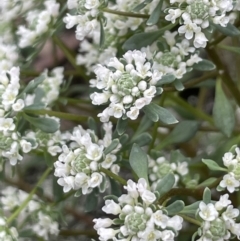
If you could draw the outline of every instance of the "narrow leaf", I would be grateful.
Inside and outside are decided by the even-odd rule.
[[[195,215],[196,212],[199,207],[200,201],[198,201],[194,203],[184,207],[185,208],[181,211],[180,212],[181,214],[194,215]]]
[[[133,142],[137,144],[141,147],[142,146],[148,145],[152,140],[152,136],[149,133],[145,132],[138,135],[138,136],[131,140],[131,143],[133,143]]]
[[[156,191],[160,194],[160,198],[162,196],[170,190],[171,190],[175,183],[175,178],[173,173],[170,173],[165,176],[159,181],[158,181],[155,191]]]
[[[104,154],[106,155],[113,151],[119,144],[119,139],[114,139],[108,147],[104,150]]]
[[[153,11],[146,23],[148,25],[153,25],[157,23],[161,15],[163,0],[159,0],[159,2],[155,9]]]
[[[176,201],[168,206],[167,205],[166,209],[168,213],[169,216],[174,215],[178,213],[183,210],[183,209],[185,205],[183,201],[182,200],[178,200]]]
[[[240,47],[235,47],[224,45],[217,45],[218,48],[224,49],[234,53],[240,54]]]
[[[100,47],[103,47],[104,46],[105,38],[105,33],[102,21],[101,17],[99,20],[100,22]]]
[[[136,144],[134,144],[131,150],[129,160],[131,167],[136,174],[139,178],[144,178],[148,183],[148,159],[146,153]]]
[[[216,127],[218,127],[221,131],[224,134],[228,137],[231,137],[235,124],[235,114],[231,104],[222,89],[221,81],[219,79],[216,84],[216,89],[215,100],[213,108],[213,116]]]
[[[170,74],[167,74],[165,75],[158,81],[156,86],[160,86],[164,84],[168,84],[173,82],[176,78],[174,75]]]
[[[44,132],[48,133],[52,133],[56,132],[59,128],[59,124],[55,119],[42,117],[34,117],[24,114],[24,118],[30,123],[37,128]]]
[[[138,12],[142,9],[146,7],[146,5],[147,5],[153,1],[154,0],[146,0],[144,1],[135,7],[134,7],[133,11],[136,12]]]
[[[214,183],[217,179],[217,178],[212,177],[208,179],[199,184],[196,188],[204,187],[209,186]]]
[[[131,50],[140,49],[143,47],[145,47],[152,44],[155,41],[162,35],[162,31],[158,31],[160,30],[151,32],[144,33],[146,32],[140,33],[138,33],[130,37],[123,45],[123,49],[126,50]]]
[[[182,121],[178,124],[175,127],[160,144],[161,148],[162,148],[168,145],[173,144],[186,142],[192,139],[196,133],[198,129],[199,125],[199,123],[195,121],[183,120],[185,121]]]
[[[203,199],[204,203],[208,204],[209,203],[211,202],[211,192],[209,188],[205,188],[203,195]]]
[[[86,199],[84,207],[85,212],[89,212],[94,211],[97,209],[98,198],[95,192],[93,190],[92,193],[89,194]]]
[[[211,61],[204,59],[203,60],[197,63],[192,66],[193,68],[193,69],[201,71],[210,71],[216,69],[216,67]]]
[[[128,123],[127,119],[124,120],[120,118],[120,120],[119,118],[117,124],[116,128],[118,135],[122,135],[125,131],[127,127],[127,123]]]
[[[239,36],[240,34],[240,33],[239,29],[235,27],[235,26],[230,23],[228,23],[226,27],[222,27],[222,26],[217,24],[215,25],[214,25],[218,30],[224,34],[224,35],[233,37],[234,36]]]
[[[36,89],[38,85],[42,83],[45,79],[47,77],[44,75],[42,75],[29,82],[25,88],[20,95],[22,95],[24,93],[28,93]]]
[[[226,172],[229,171],[225,168],[220,167],[215,161],[208,159],[202,159],[202,162],[206,165],[207,165],[208,168],[213,171],[222,171]]]

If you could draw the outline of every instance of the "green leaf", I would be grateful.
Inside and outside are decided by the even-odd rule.
[[[127,127],[128,120],[127,119],[123,120],[121,117],[120,119],[118,119],[116,128],[118,135],[122,135],[125,131]]]
[[[130,153],[129,161],[132,169],[136,174],[139,178],[144,178],[148,183],[148,160],[147,155],[137,144],[133,144],[133,146]]]
[[[234,53],[240,54],[240,47],[235,47],[224,45],[217,45],[218,48],[224,49]]]
[[[170,174],[165,175],[161,180],[157,182],[157,185],[155,191],[156,191],[160,194],[160,198],[162,196],[170,190],[171,190],[175,183],[175,178],[173,173],[168,173]]]
[[[208,159],[202,159],[202,162],[207,165],[208,168],[213,171],[222,171],[227,172],[229,171],[225,168],[220,167],[215,161]]]
[[[205,188],[203,195],[203,199],[204,203],[208,204],[209,203],[211,202],[211,192],[209,188]]]
[[[46,78],[46,76],[44,75],[42,75],[29,82],[25,88],[21,93],[20,95],[22,95],[24,93],[28,93],[36,89],[38,85],[40,85]]]
[[[167,205],[166,209],[168,213],[169,216],[174,215],[178,213],[183,210],[183,209],[185,205],[183,201],[182,200],[178,200],[176,201],[168,206]]]
[[[178,122],[172,113],[166,109],[162,107],[161,107],[154,103],[150,103],[150,104],[144,107],[143,110],[145,114],[146,114],[148,118],[155,122],[157,122],[159,120],[165,124],[174,124]]]
[[[90,129],[94,131],[95,134],[97,134],[97,130],[98,130],[96,121],[91,117],[89,117],[88,120],[88,125]]]
[[[119,139],[115,139],[113,140],[112,140],[111,144],[104,150],[104,154],[106,155],[113,151],[119,144]]]
[[[217,25],[213,25],[221,32],[225,35],[228,36],[239,36],[240,34],[240,33],[239,29],[235,27],[235,26],[230,23],[228,23],[226,27],[221,27],[223,26],[216,24]]]
[[[153,25],[157,23],[161,15],[162,9],[163,0],[159,0],[159,2],[155,9],[154,9],[146,23],[148,25]]]
[[[176,90],[180,91],[184,90],[184,86],[180,80],[176,79],[173,83],[173,84],[176,89]]]
[[[105,33],[102,21],[101,17],[99,20],[100,24],[100,47],[103,47],[104,46],[105,38]]]
[[[216,86],[215,103],[214,101],[213,112],[213,118],[216,126],[220,129],[222,133],[228,137],[231,137],[231,135],[235,126],[235,114],[231,104],[227,97],[225,95],[222,89],[221,81],[217,80]]]
[[[131,140],[131,143],[135,143],[139,145],[140,147],[143,146],[147,145],[152,141],[152,137],[149,133],[145,132],[138,135],[138,136]]]
[[[194,203],[184,207],[185,208],[181,211],[179,212],[182,214],[192,215],[194,216],[199,207],[200,201],[198,201]]]
[[[110,178],[109,179],[111,187],[111,194],[118,197],[121,196],[122,193],[121,188],[121,187],[118,182],[117,183],[114,179]]]
[[[147,115],[144,115],[140,122],[140,123],[137,129],[134,134],[134,136],[140,135],[139,134],[144,132],[150,128],[152,126],[153,122],[149,119]]]
[[[210,71],[216,69],[216,66],[211,61],[204,59],[203,60],[197,63],[192,66],[193,68],[193,69],[201,71]]]
[[[196,188],[199,188],[209,186],[213,184],[217,179],[218,178],[212,177],[208,179],[199,184]]]
[[[146,7],[146,5],[147,5],[153,1],[154,0],[146,0],[144,1],[138,5],[134,7],[133,11],[136,12],[138,12],[142,9]]]
[[[26,120],[34,126],[44,132],[48,133],[52,133],[56,132],[59,128],[59,124],[55,119],[43,117],[33,117],[26,114],[24,114],[24,119]]]
[[[98,196],[94,190],[88,195],[87,196],[84,207],[84,211],[87,212],[95,211],[97,209],[98,197]]]
[[[160,86],[164,84],[169,84],[173,82],[176,78],[173,74],[167,74],[165,75],[158,81],[156,86]]]
[[[158,31],[149,32],[145,33],[146,32],[138,33],[130,37],[123,45],[123,49],[126,50],[133,50],[137,49],[138,50],[142,48],[152,44],[155,41],[162,35],[162,31],[158,30]]]
[[[26,110],[37,110],[45,108],[45,104],[41,102],[39,102],[37,103],[35,105],[35,103],[31,105],[29,105],[25,107],[24,107],[23,111]]]
[[[166,135],[168,136],[163,140],[162,141],[159,146],[162,148],[168,145],[173,144],[181,143],[186,142],[192,139],[195,135],[198,129],[199,125],[199,123],[195,121],[183,120],[185,121],[182,121],[174,127],[170,134]]]

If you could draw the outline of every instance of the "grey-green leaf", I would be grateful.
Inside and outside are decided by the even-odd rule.
[[[173,82],[176,78],[173,74],[167,74],[163,76],[162,77],[159,81],[158,81],[156,86],[160,86],[164,84],[168,84]]]
[[[120,118],[120,120],[119,118],[117,124],[116,128],[118,135],[122,135],[125,131],[127,127],[127,121],[128,123],[127,119],[124,120]]]
[[[148,183],[148,160],[147,155],[137,144],[133,144],[133,146],[130,153],[129,161],[132,169],[136,174],[139,178],[144,178]]]
[[[44,75],[42,75],[29,82],[25,88],[20,95],[22,95],[24,93],[28,93],[36,89],[38,85],[42,83],[45,79],[47,77]]]
[[[222,26],[217,24],[215,25],[214,25],[218,30],[224,34],[224,35],[233,37],[234,36],[239,36],[240,34],[240,33],[239,29],[235,27],[235,26],[230,23],[228,23],[226,27],[222,27]]]
[[[218,178],[212,177],[210,178],[209,178],[198,185],[196,188],[204,187],[212,185],[217,179]]]
[[[162,31],[158,31],[160,30],[151,32],[144,33],[146,32],[138,33],[130,37],[123,45],[123,49],[126,50],[133,50],[138,49],[138,50],[142,48],[152,44],[155,41],[162,35]]]
[[[59,128],[59,124],[55,119],[43,117],[33,117],[26,114],[24,114],[24,118],[30,123],[37,128],[44,132],[48,133],[52,133],[56,132]]]
[[[235,47],[224,45],[217,45],[218,48],[224,49],[234,53],[240,54],[240,47]]]
[[[159,181],[158,181],[155,191],[156,191],[160,194],[160,198],[162,196],[170,190],[171,190],[175,183],[175,178],[173,173],[170,173],[166,175]]]
[[[185,205],[183,201],[182,200],[178,200],[176,201],[168,206],[167,205],[166,209],[168,213],[169,216],[174,215],[178,213],[183,210]]]
[[[199,123],[195,121],[183,120],[185,121],[182,121],[178,124],[175,127],[171,132],[160,144],[161,148],[162,148],[168,145],[173,144],[186,142],[192,139],[196,133],[198,129],[199,125]]]
[[[194,216],[199,207],[200,201],[198,201],[194,203],[184,207],[185,208],[181,211],[179,212],[182,214],[192,215]]]
[[[106,155],[113,151],[119,144],[119,139],[114,139],[108,147],[104,150],[104,154]]]
[[[150,103],[150,104],[144,107],[143,110],[145,114],[146,114],[148,118],[155,122],[159,121],[159,120],[165,124],[174,124],[178,122],[177,120],[171,112],[164,108],[159,106],[158,105],[154,103]]]
[[[145,132],[138,135],[138,136],[131,140],[131,143],[137,143],[140,147],[143,146],[147,145],[152,141],[152,137],[149,133]]]
[[[162,12],[162,8],[163,0],[159,0],[159,2],[156,7],[153,11],[146,23],[148,25],[153,25],[157,23],[160,17]]]
[[[211,202],[211,192],[209,188],[205,188],[203,195],[203,199],[204,203],[208,204],[209,203]]]
[[[204,59],[203,60],[197,63],[192,66],[193,68],[193,69],[201,71],[210,71],[216,69],[216,66],[211,61]]]
[[[136,6],[137,7],[134,7],[133,11],[136,12],[137,12],[146,7],[146,5],[147,5],[153,1],[154,0],[146,0],[144,1]]]
[[[202,162],[207,165],[208,168],[213,171],[222,171],[226,172],[229,171],[225,168],[220,167],[215,161],[208,159],[202,159]]]
[[[215,100],[213,108],[213,116],[216,127],[218,127],[224,135],[225,134],[227,137],[231,137],[231,135],[235,126],[235,114],[232,106],[222,89],[221,81],[219,79],[216,84]]]

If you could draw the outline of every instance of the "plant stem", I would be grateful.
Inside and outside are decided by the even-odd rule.
[[[94,230],[61,230],[59,235],[64,236],[77,236],[84,235],[92,237],[96,237],[97,235],[96,231]]]
[[[8,225],[14,220],[15,220],[22,210],[26,207],[29,202],[33,197],[33,196],[36,192],[38,188],[39,187],[40,187],[43,182],[50,173],[52,169],[50,168],[48,168],[43,174],[35,186],[29,194],[25,201],[21,204],[17,210],[7,219],[7,223]]]
[[[104,173],[108,176],[114,179],[119,182],[119,183],[123,185],[127,185],[127,181],[122,178],[121,177],[106,169],[101,167],[99,170],[99,171]]]
[[[122,16],[130,17],[139,18],[143,18],[147,19],[151,16],[150,15],[144,14],[139,14],[130,12],[126,12],[114,10],[108,8],[104,8],[103,10],[102,8],[102,11],[107,13],[114,14]]]
[[[201,226],[201,223],[197,220],[190,217],[186,215],[181,214],[177,214],[180,216],[186,221],[187,221],[194,224],[198,226]]]
[[[80,122],[88,120],[89,116],[78,115],[62,112],[53,111],[49,110],[41,109],[43,110],[24,110],[25,113],[27,113],[39,115],[47,115],[57,117],[63,119],[74,121]],[[95,118],[96,120],[98,119],[96,118]]]
[[[192,80],[193,81],[188,81],[188,82],[184,84],[185,89],[193,87],[198,84],[210,78],[215,77],[216,77],[218,73],[216,72],[218,71],[214,71],[212,72],[211,72],[200,77]],[[163,88],[164,92],[169,92],[176,91],[175,87],[169,86],[171,87],[165,87]]]

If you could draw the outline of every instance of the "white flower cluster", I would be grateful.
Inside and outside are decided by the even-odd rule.
[[[112,200],[106,200],[102,209],[105,213],[113,215],[118,215],[118,218],[113,219],[105,218],[94,219],[95,224],[94,227],[96,229],[99,236],[99,240],[104,241],[111,240],[120,241],[173,241],[178,234],[178,231],[181,230],[183,219],[179,216],[168,217],[160,205],[158,208],[154,205],[156,198],[155,194],[149,190],[145,179],[141,178],[136,184],[132,180],[128,180],[127,185],[124,187],[128,193],[121,196],[116,201]]]
[[[152,184],[152,189],[155,189],[157,182],[161,180],[164,176],[171,172],[174,173],[175,179],[175,186],[177,186],[180,179],[182,178],[189,173],[188,164],[186,161],[181,161],[171,162],[163,156],[160,157],[155,160],[148,156],[148,168],[149,178]]]
[[[240,184],[240,149],[238,148],[235,149],[236,155],[235,155],[231,152],[229,152],[225,153],[222,159],[223,159],[223,163],[226,168],[227,166],[228,172],[228,174],[224,175],[223,180],[220,182],[219,187],[223,189],[227,188],[227,189],[230,193],[234,193],[232,192],[239,190]]]
[[[74,15],[67,13],[67,15],[63,20],[66,24],[66,28],[70,29],[76,25],[77,25],[76,32],[76,38],[79,40],[83,40],[86,36],[90,34],[96,29],[99,27],[99,22],[98,24],[97,18],[99,11],[99,7],[106,3],[102,0],[68,0],[67,3],[68,9],[73,10],[75,11]]]
[[[213,240],[211,241],[229,240],[237,236],[238,239],[240,239],[240,223],[234,222],[239,215],[239,210],[235,208],[231,205],[231,201],[228,199],[230,195],[226,194],[220,197],[219,201],[215,202],[215,204],[211,203],[206,204],[202,201],[199,205],[199,215],[202,220],[202,224],[198,231],[198,235],[201,237],[197,241]]]
[[[71,189],[76,190],[82,189],[81,190],[83,194],[87,194],[91,192],[94,188],[98,188],[102,191],[106,190],[107,185],[106,178],[105,174],[101,172],[100,168],[110,169],[113,173],[117,174],[120,169],[119,165],[115,164],[117,160],[116,154],[121,146],[120,144],[113,150],[109,153],[105,154],[104,151],[112,142],[112,123],[106,123],[102,126],[105,132],[103,139],[99,139],[92,130],[85,130],[80,126],[74,128],[73,132],[69,138],[72,141],[69,146],[65,145],[62,147],[63,153],[59,156],[58,161],[54,162],[55,171],[54,175],[59,177],[58,182],[59,185],[63,186],[63,191],[66,192],[70,191]]]
[[[45,8],[44,10],[36,10],[28,11],[26,17],[27,27],[21,24],[18,28],[17,33],[19,36],[19,46],[20,48],[24,48],[30,46],[32,46],[40,37],[48,32],[51,27],[56,21],[59,14],[59,10],[60,4],[55,1],[57,0],[48,0],[44,2]]]
[[[8,228],[7,225],[5,217],[4,218],[1,214],[0,216],[0,240],[9,241],[17,241],[18,239],[18,233],[15,227]]]
[[[70,135],[68,132],[64,133],[59,132],[61,131],[57,131],[53,133],[46,133],[40,130],[36,130],[32,131],[27,131],[26,136],[26,138],[28,138],[34,141],[36,144],[38,148],[38,151],[43,151],[41,152],[47,151],[51,156],[55,156],[62,152],[62,148],[59,146],[65,145],[68,140],[69,140],[70,136]],[[57,118],[53,118],[59,122],[60,120]]]
[[[163,37],[169,47],[163,51],[159,51],[156,43],[149,47],[143,49],[143,51],[146,51],[148,60],[153,59],[154,61],[153,68],[164,74],[170,74],[174,75],[177,79],[181,79],[186,72],[196,63],[200,62],[202,59],[200,58],[198,53],[194,47],[191,47],[190,43],[187,39],[183,39],[181,42],[177,42],[175,38],[178,32],[165,31]]]
[[[145,22],[144,19],[140,18],[129,17],[121,16],[116,14],[112,14],[104,13],[105,18],[106,16],[107,22],[105,29],[106,31],[115,36],[122,36],[126,35],[129,31],[134,31],[142,27],[140,26]],[[116,0],[116,3],[113,4],[109,3],[109,8],[112,10],[126,12],[132,12],[132,11],[139,3],[139,1],[135,0]],[[152,12],[156,7],[159,1],[157,0],[152,0],[154,1],[149,1],[147,5],[142,9],[137,13],[144,14],[151,14]]]
[[[153,70],[152,65],[146,58],[146,54],[140,51],[135,50],[133,51],[129,51],[125,53],[120,61],[115,57],[111,59],[106,67],[99,64],[95,69],[95,72],[97,79],[91,81],[92,87],[95,87],[102,91],[102,93],[95,92],[89,96],[91,97],[93,105],[100,105],[110,101],[110,105],[102,113],[98,114],[102,122],[107,122],[111,116],[118,118],[129,118],[133,120],[137,118],[139,114],[139,110],[150,103],[157,92],[155,85],[161,79],[162,75],[159,71]]]
[[[31,143],[23,136],[18,133],[16,129],[16,124],[17,120],[14,113],[21,111],[25,105],[24,100],[18,97],[19,92],[20,88],[19,79],[19,67],[13,67],[8,71],[1,71],[0,74],[0,135],[0,156],[4,157],[4,159],[8,159],[11,165],[16,165],[17,161],[24,159],[19,153],[21,150],[23,153],[27,153],[31,151],[33,147]],[[0,162],[0,171],[3,164]]]
[[[21,228],[27,229],[31,229],[32,232],[38,237],[44,238],[44,240],[50,240],[50,236],[57,236],[59,232],[59,226],[57,222],[53,220],[51,216],[51,212],[50,212],[48,207],[44,207],[44,211],[42,208],[44,203],[37,201],[37,197],[35,196],[21,212],[15,224]],[[20,190],[12,187],[7,187],[1,191],[0,205],[2,206],[2,210],[7,213],[12,212],[17,208],[25,201],[28,196],[26,192]],[[21,225],[24,221],[25,223],[24,227],[21,227]]]
[[[16,19],[16,17],[33,7],[36,3],[37,5],[36,1],[32,0],[23,0],[25,1],[19,0],[2,0],[4,1],[0,1],[0,14],[1,12],[0,18],[0,22],[6,23],[10,23],[12,20]]]
[[[43,73],[46,77],[44,80],[38,87],[44,90],[45,95],[41,100],[43,103],[49,106],[50,105],[59,97],[60,89],[60,87],[64,80],[64,76],[63,74],[64,68],[62,67],[55,67],[49,74],[47,69]]]
[[[181,25],[178,30],[179,34],[184,34],[186,39],[191,40],[194,36],[194,46],[199,49],[200,47],[205,48],[208,40],[204,34],[203,30],[208,28],[211,23],[212,23],[226,27],[229,21],[228,13],[233,10],[234,4],[234,0],[175,0],[171,0],[170,2],[174,8],[172,7],[168,9],[168,13],[165,18],[168,21],[174,22],[179,21]]]
[[[89,74],[94,71],[97,65],[97,63],[101,63],[102,65],[106,65],[112,57],[116,57],[117,49],[111,45],[105,48],[101,49],[99,49],[99,39],[93,38],[92,42],[88,41],[90,40],[84,39],[80,44],[79,53],[76,58],[76,61],[77,65],[84,65],[84,66],[87,70],[87,74]]]
[[[0,37],[0,72],[4,70],[6,70],[6,71],[12,68],[16,63],[18,59],[18,54],[16,45],[9,43],[2,37]]]

